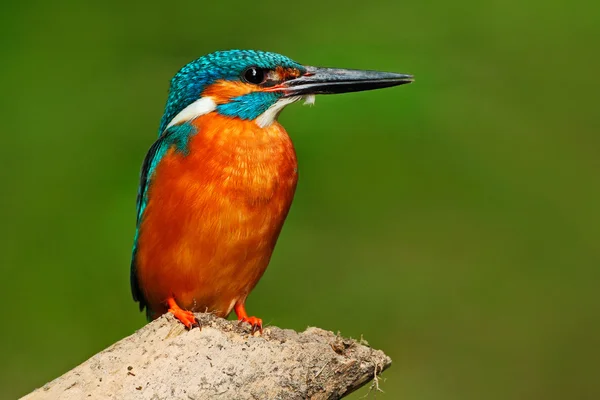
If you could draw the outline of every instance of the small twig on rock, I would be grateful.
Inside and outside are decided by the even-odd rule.
[[[379,386],[379,375],[383,370],[383,368],[378,371],[379,365],[375,360],[374,363],[374,373],[371,385],[370,384],[369,390],[366,395],[361,398],[366,398],[371,394],[373,390],[375,390],[374,397],[375,399],[377,396],[377,392],[385,393]],[[361,342],[362,340],[362,335],[361,337]]]
[[[327,361],[319,371],[315,374],[314,378],[316,378],[322,373],[325,368],[331,361],[332,360],[328,361]]]

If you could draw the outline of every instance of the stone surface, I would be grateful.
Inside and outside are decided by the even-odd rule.
[[[391,365],[391,359],[383,353],[350,339],[346,339],[318,328],[309,328],[301,333],[275,327],[266,327],[262,334],[251,334],[249,325],[238,326],[237,322],[217,318],[209,314],[196,314],[203,328],[188,331],[170,315],[167,314],[94,356],[77,367],[24,397],[28,400],[49,399],[310,399],[339,399],[373,379],[375,372],[379,373]]]

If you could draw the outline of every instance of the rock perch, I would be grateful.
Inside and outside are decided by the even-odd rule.
[[[237,322],[217,318],[209,314],[196,314],[203,328],[187,331],[169,313],[160,318],[94,356],[77,367],[24,397],[28,400],[55,399],[311,399],[340,399],[371,380],[391,365],[391,359],[383,353],[351,339],[346,339],[318,328],[309,328],[302,333],[268,326],[262,334],[251,335],[249,325],[238,326]]]

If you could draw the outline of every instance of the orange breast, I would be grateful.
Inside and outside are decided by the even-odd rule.
[[[155,170],[148,192],[148,201],[139,230],[136,264],[139,282],[146,300],[155,316],[166,312],[165,300],[172,295],[181,307],[195,311],[211,311],[220,316],[229,315],[235,302],[243,301],[264,273],[293,198],[297,180],[297,162],[292,142],[283,128],[276,122],[266,128],[260,128],[252,121],[235,120],[212,113],[194,120],[198,133],[190,138],[188,155],[170,149]]]

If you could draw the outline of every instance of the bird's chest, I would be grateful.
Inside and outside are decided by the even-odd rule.
[[[210,207],[233,212],[270,211],[275,214],[287,212],[294,193],[297,179],[297,162],[292,142],[283,128],[278,123],[266,128],[260,128],[251,122],[239,124],[232,124],[216,130],[199,130],[198,134],[191,138],[189,155],[182,161],[186,163],[185,174],[181,181],[184,186],[191,187],[188,194],[194,198],[189,200],[201,207]]]

